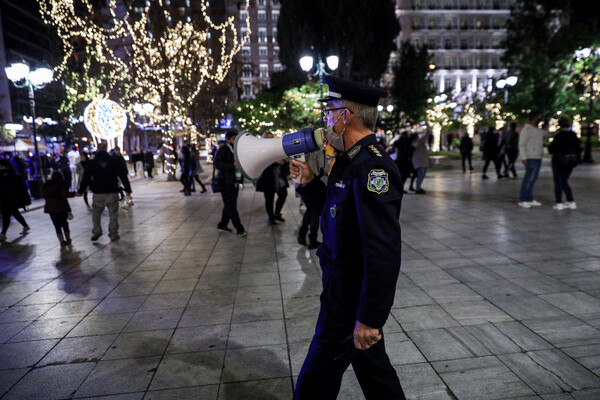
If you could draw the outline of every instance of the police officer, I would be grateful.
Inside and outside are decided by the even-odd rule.
[[[322,208],[321,223],[323,242],[317,252],[323,272],[323,291],[321,295],[321,306],[315,331],[308,353],[298,378],[293,399],[335,399],[340,389],[343,374],[351,363],[367,400],[405,399],[398,377],[386,353],[382,330],[392,306],[400,267],[401,245],[401,232],[399,221],[402,196],[402,182],[397,166],[384,150],[377,145],[373,131],[376,121],[379,98],[387,95],[387,91],[334,77],[325,77],[330,90],[328,96],[320,100],[327,103],[323,116],[327,126],[327,141],[339,151],[326,186],[314,174],[305,162],[292,161],[291,177],[302,175],[298,191],[307,202]]]

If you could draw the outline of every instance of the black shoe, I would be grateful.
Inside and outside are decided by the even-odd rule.
[[[275,219],[269,219],[268,221],[268,225],[272,226],[277,225],[277,221],[276,223]]]
[[[221,227],[217,226],[217,230],[220,232],[232,233],[232,230],[228,227]]]
[[[120,238],[121,237],[117,234],[113,235],[109,235],[110,240],[113,241],[118,241]]]
[[[490,178],[486,175],[483,175],[482,178],[484,180],[488,179]]]
[[[91,241],[97,241],[98,239],[102,234],[103,233],[95,233],[97,234],[93,234],[91,238]]]
[[[307,242],[305,237],[298,236],[297,240],[300,245],[307,246]]]
[[[414,192],[415,190],[412,186],[411,188],[410,186],[409,191]]]
[[[310,242],[310,245],[309,243],[308,248],[309,250],[316,249],[321,245],[321,242],[317,241],[313,241],[315,242]]]
[[[282,216],[281,214],[277,214],[274,218],[275,221],[284,222],[285,222],[285,220]]]
[[[415,191],[415,194],[426,194],[426,191],[422,189],[419,189]]]
[[[207,189],[201,189],[203,190],[199,193],[203,193],[207,192]]]

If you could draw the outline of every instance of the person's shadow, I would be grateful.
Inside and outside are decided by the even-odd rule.
[[[54,266],[63,273],[60,275],[61,283],[60,289],[67,293],[72,294],[72,293],[84,296],[88,295],[91,289],[87,282],[93,276],[82,271],[80,267],[82,259],[79,251],[75,251],[72,244],[60,247],[60,256]]]
[[[21,236],[11,242],[6,242],[0,243],[0,282],[8,282],[12,281],[12,276],[19,273],[30,264],[26,262],[34,255],[36,246],[32,244],[18,244],[24,238]]]

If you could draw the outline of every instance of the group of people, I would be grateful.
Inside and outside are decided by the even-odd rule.
[[[405,183],[410,180],[409,191],[413,191],[417,194],[424,194],[427,192],[422,188],[422,184],[426,176],[427,170],[431,167],[431,163],[428,152],[428,145],[431,134],[427,131],[420,133],[414,133],[410,135],[407,131],[402,131],[398,139],[393,144],[395,155],[395,160],[402,178],[403,188],[403,193],[408,193],[404,188]]]
[[[71,243],[70,230],[68,220],[73,218],[72,212],[68,198],[78,195],[83,197],[92,214],[92,241],[96,241],[102,234],[101,215],[105,207],[109,210],[109,237],[112,241],[120,240],[118,218],[119,203],[124,191],[129,198],[132,192],[128,177],[128,170],[124,159],[118,147],[108,154],[106,143],[99,143],[97,151],[91,159],[86,153],[81,153],[78,158],[72,153],[69,158],[78,161],[77,168],[83,168],[80,181],[73,187],[72,177],[62,170],[58,168],[52,172],[50,178],[42,185],[42,192],[45,200],[44,212],[50,215],[59,242],[63,246]],[[0,205],[2,213],[2,231],[0,235],[0,243],[8,239],[6,235],[12,216],[23,226],[21,234],[27,234],[31,229],[18,209],[31,204],[27,182],[24,176],[18,173],[8,159],[0,159]],[[91,206],[88,202],[87,195],[88,188],[94,193]],[[78,151],[73,147],[72,152]]]
[[[497,179],[508,178],[512,173],[512,178],[516,180],[517,176],[515,165],[519,151],[519,135],[516,130],[516,123],[511,123],[509,128],[502,132],[490,126],[487,131],[481,135],[481,148],[484,162],[482,179],[489,179],[487,172],[490,163],[493,163],[496,173]],[[472,150],[472,144],[468,156],[470,168],[473,169],[470,160],[470,154]],[[467,141],[473,141],[465,134],[462,140]],[[463,146],[461,141],[461,154],[463,151]],[[463,161],[463,172],[465,170]]]
[[[180,182],[182,183],[183,187],[181,191],[186,196],[190,196],[192,192],[196,192],[195,185],[196,181],[202,189],[201,193],[207,192],[205,185],[199,177],[199,174],[204,171],[201,164],[199,152],[195,145],[186,145],[182,146],[182,147],[178,157],[181,170]]]

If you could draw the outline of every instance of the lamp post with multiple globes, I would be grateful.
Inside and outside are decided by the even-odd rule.
[[[31,188],[33,197],[37,197],[34,192],[39,193],[39,185],[44,179],[41,169],[41,161],[38,146],[36,123],[35,104],[34,91],[42,88],[52,81],[53,77],[53,71],[45,67],[39,67],[32,70],[29,65],[23,62],[17,62],[5,67],[5,71],[8,78],[17,88],[28,88],[28,96],[32,121],[31,125],[32,129],[35,155],[34,170],[34,174],[37,187]]]

